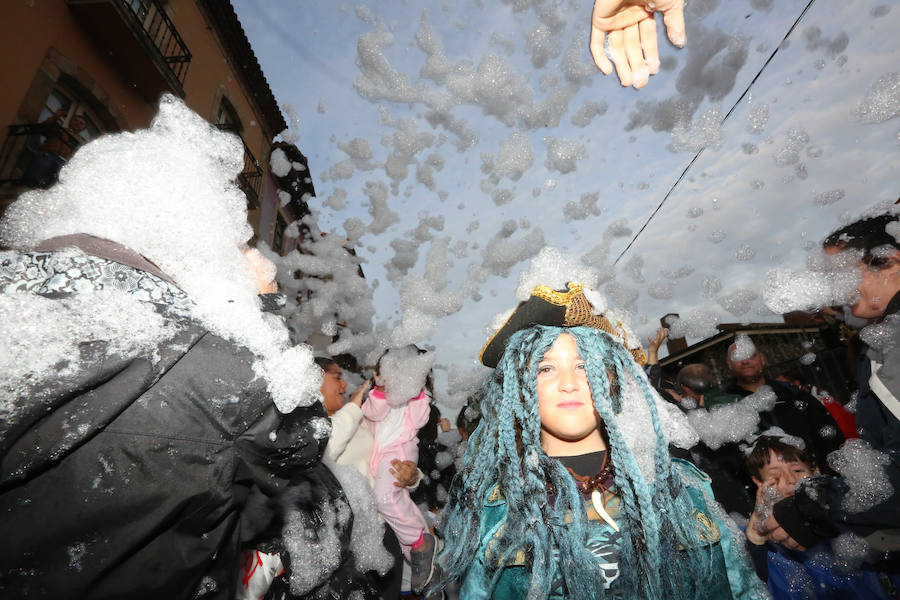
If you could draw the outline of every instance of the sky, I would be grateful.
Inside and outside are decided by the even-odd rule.
[[[463,295],[460,311],[440,318],[424,343],[436,348],[439,388],[446,367],[472,371],[493,317],[515,306],[518,280],[532,256],[545,244],[588,261],[601,274],[599,286],[614,307],[630,312],[633,328],[645,339],[667,312],[679,312],[700,336],[718,322],[778,320],[759,297],[767,273],[774,268],[802,269],[807,254],[826,234],[866,210],[897,199],[900,180],[896,167],[900,140],[900,48],[900,10],[887,1],[691,0],[686,7],[687,46],[679,50],[660,38],[661,70],[642,91],[623,87],[594,68],[587,47],[591,2],[584,0],[480,0],[441,3],[418,0],[389,0],[337,3],[290,0],[232,0],[235,8],[290,127],[282,136],[306,153],[318,196],[312,203],[321,229],[351,237],[373,289],[376,321],[391,327],[400,321],[402,283],[427,274],[425,262],[430,248],[449,248],[444,295]]]

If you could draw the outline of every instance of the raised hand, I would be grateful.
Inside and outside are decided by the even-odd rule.
[[[683,47],[686,42],[682,0],[595,0],[591,23],[590,50],[596,65],[605,74],[611,74],[614,65],[621,84],[639,89],[646,85],[650,75],[658,73],[660,63],[658,53],[656,26],[653,13],[657,11],[662,13],[664,23],[669,40],[677,47]],[[609,58],[604,47],[605,38],[609,36]]]

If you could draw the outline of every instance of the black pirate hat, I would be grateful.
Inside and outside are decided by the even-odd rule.
[[[489,340],[480,353],[480,361],[486,366],[495,368],[503,354],[508,340],[515,332],[537,325],[564,327],[586,326],[600,329],[619,339],[639,364],[643,365],[647,361],[644,353],[634,337],[625,325],[611,314],[605,307],[593,305],[586,295],[584,285],[576,283],[568,283],[568,291],[559,291],[546,286],[537,286],[526,301],[521,302],[504,324]]]

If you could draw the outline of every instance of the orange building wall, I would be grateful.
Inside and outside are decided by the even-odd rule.
[[[109,103],[122,114],[131,129],[148,125],[155,111],[138,94],[128,87],[119,74],[88,37],[75,19],[64,0],[4,0],[0,20],[0,76],[3,92],[0,96],[0,126],[12,125],[19,117],[18,112],[45,56],[51,46],[91,75],[109,96]],[[22,115],[27,120],[36,120],[38,115]]]
[[[242,134],[249,148],[261,165],[268,162],[268,149],[275,133],[264,129],[262,120],[249,99],[213,32],[207,29],[207,22],[192,0],[183,0],[175,4],[176,9],[170,13],[172,20],[191,52],[192,58],[184,84],[186,96],[185,101],[192,109],[208,119],[214,119],[214,112],[218,106],[220,96],[223,92],[239,114],[244,128]]]
[[[6,139],[6,127],[14,123],[36,123],[51,83],[46,76],[38,77],[42,65],[47,69],[46,59],[51,48],[61,55],[53,60],[61,61],[85,75],[94,94],[109,111],[114,122],[105,126],[128,130],[147,127],[155,113],[155,103],[147,102],[107,57],[106,50],[95,43],[64,0],[0,0],[0,143]],[[243,126],[242,137],[263,170],[263,182],[268,172],[269,148],[275,132],[270,131],[204,15],[194,0],[167,0],[167,13],[192,56],[183,85],[186,104],[212,123],[222,95],[226,97],[237,112]],[[254,208],[248,216],[249,222],[258,228],[259,210]],[[10,200],[9,193],[16,190],[2,190],[0,207]]]
[[[109,97],[108,104],[122,115],[130,129],[146,127],[155,113],[155,106],[146,102],[128,83],[92,41],[75,18],[64,0],[3,0],[3,7],[0,11],[0,80],[3,84],[3,92],[0,96],[0,127],[21,120],[36,120],[38,115],[19,115],[19,110],[41,64],[51,46],[91,76]],[[264,165],[267,161],[268,146],[275,134],[266,130],[212,31],[193,0],[170,0],[169,16],[193,56],[184,83],[186,104],[205,118],[212,120],[220,97],[224,93],[239,114],[244,127],[243,136],[252,153]]]

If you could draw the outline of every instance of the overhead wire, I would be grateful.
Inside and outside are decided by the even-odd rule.
[[[742,93],[723,117],[722,122],[724,124],[750,91],[753,86],[774,58],[782,48],[787,40],[816,0],[809,1],[784,35],[782,40],[775,48],[746,87]],[[616,266],[633,245],[675,190],[706,148],[701,148],[692,158],[644,223],[612,264]]]

